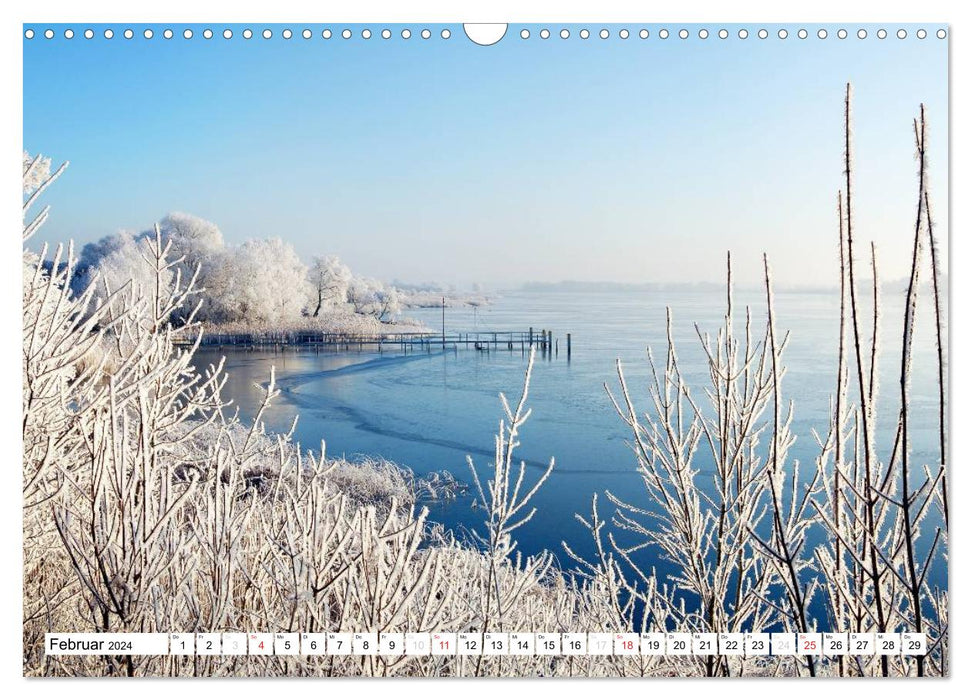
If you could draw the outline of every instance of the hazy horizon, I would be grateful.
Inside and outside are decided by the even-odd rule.
[[[256,237],[278,236],[293,244],[302,258],[336,253],[357,273],[384,279],[503,289],[529,282],[720,283],[729,248],[739,284],[757,284],[767,251],[778,285],[795,286],[835,284],[838,267],[836,196],[842,180],[842,116],[845,82],[854,83],[855,233],[860,242],[876,241],[883,279],[903,278],[908,268],[917,188],[912,122],[923,100],[929,113],[931,191],[943,261],[947,262],[947,42],[934,37],[878,40],[870,24],[867,39],[835,37],[798,39],[793,24],[785,41],[776,37],[779,25],[765,25],[770,37],[727,38],[658,38],[659,25],[646,25],[651,37],[622,39],[578,38],[579,25],[569,25],[570,39],[540,39],[538,25],[512,25],[496,47],[475,47],[455,24],[449,40],[419,36],[363,39],[355,24],[352,39],[322,39],[316,24],[313,38],[284,40],[240,37],[204,39],[181,39],[181,24],[172,40],[144,37],[104,39],[98,26],[94,39],[35,38],[24,42],[24,148],[72,165],[45,201],[53,206],[43,239],[85,244],[121,229],[145,230],[170,211],[185,211],[216,222],[231,245]]]

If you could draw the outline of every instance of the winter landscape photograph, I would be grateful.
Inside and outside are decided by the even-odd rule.
[[[31,677],[949,677],[948,34],[947,25],[510,25],[488,41],[473,41],[461,24],[45,25],[23,26],[23,290],[22,367],[23,675]],[[164,634],[169,653],[51,653],[54,634]]]

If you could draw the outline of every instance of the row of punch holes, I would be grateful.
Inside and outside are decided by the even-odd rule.
[[[614,32],[606,28],[593,31],[585,28],[573,31],[566,28],[557,31],[544,28],[534,33],[526,27],[519,31],[520,38],[524,40],[537,36],[544,40],[557,36],[564,40],[576,36],[582,39],[588,39],[593,35],[605,40],[613,36],[625,40],[635,35],[641,39],[649,39],[652,35],[648,28],[633,31],[624,27]],[[326,28],[320,32],[320,37],[326,40],[337,37],[347,40],[355,37],[366,40],[379,35],[384,40],[392,39],[396,33],[387,27],[376,33],[367,27],[356,32],[348,27],[338,31]],[[802,27],[791,34],[789,30],[781,28],[773,32],[763,28],[754,31],[754,35],[763,40],[773,36],[784,40],[793,35],[800,39],[806,39],[812,35],[819,39],[827,39],[831,34],[826,28],[820,28],[813,33]],[[702,28],[697,30],[696,37],[703,40],[715,35],[722,40],[735,36],[743,40],[753,35],[745,27],[732,32],[724,28],[715,31]],[[130,40],[139,35],[148,41],[156,37],[156,30],[149,28],[137,32],[131,28],[120,30],[120,37]],[[299,35],[307,41],[316,35],[309,27],[297,32],[289,28],[279,30],[279,36],[287,41]],[[434,34],[429,28],[413,31],[409,28],[404,28],[397,32],[401,39],[407,40],[417,35],[426,40],[431,39]],[[675,36],[686,41],[693,33],[684,27],[676,32],[663,28],[656,32],[656,37],[663,40]],[[266,28],[257,33],[247,27],[237,33],[244,39],[251,39],[258,35],[267,40],[276,36],[274,30]],[[58,33],[51,28],[40,31],[28,27],[23,34],[27,40],[40,36],[49,40],[55,38]],[[218,33],[209,27],[200,31],[198,35],[207,40],[216,37]],[[164,40],[176,37],[176,30],[165,28],[158,33]],[[185,28],[180,32],[183,39],[192,39],[198,34],[192,28]],[[95,38],[97,32],[90,28],[80,30],[80,35],[89,40]],[[62,30],[63,39],[72,39],[79,34],[71,27]],[[452,29],[444,28],[435,32],[445,41],[452,37]],[[219,32],[224,39],[231,39],[238,35],[229,27]],[[838,39],[846,39],[850,34],[849,30],[841,28],[833,32]],[[110,27],[101,32],[105,40],[115,38],[116,32]],[[890,34],[886,29],[880,28],[873,33],[879,39],[886,39]],[[870,34],[866,29],[860,28],[854,33],[858,39],[866,39]],[[926,39],[929,32],[921,27],[913,33],[919,39]],[[909,35],[906,29],[896,29],[895,36],[899,39],[906,39]],[[940,39],[947,38],[947,31],[941,27],[934,34]],[[467,32],[475,43],[487,43],[478,41],[472,32]]]

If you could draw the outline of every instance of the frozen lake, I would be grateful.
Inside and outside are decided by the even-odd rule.
[[[621,358],[634,401],[642,412],[649,408],[647,346],[664,361],[666,304],[672,307],[680,364],[698,398],[709,380],[705,359],[694,325],[715,334],[724,317],[725,293],[711,291],[557,292],[508,292],[488,307],[447,309],[447,331],[551,329],[560,340],[560,356],[543,361],[538,354],[528,401],[534,413],[522,432],[521,456],[537,475],[552,455],[557,466],[536,499],[537,514],[519,533],[519,543],[527,553],[546,547],[567,564],[561,543],[565,539],[576,551],[588,551],[589,537],[573,514],[589,514],[593,493],[610,490],[629,502],[644,504],[644,490],[635,472],[636,462],[626,442],[630,433],[613,409],[603,385],[617,386],[615,360]],[[247,416],[260,398],[253,382],[266,383],[273,365],[282,394],[266,418],[270,427],[284,431],[298,414],[296,437],[304,448],[317,449],[324,438],[329,455],[377,454],[420,473],[444,470],[471,484],[466,454],[487,474],[493,453],[493,435],[502,414],[499,391],[513,401],[518,398],[527,361],[517,347],[514,351],[400,354],[232,351],[227,356],[227,393]],[[808,474],[818,451],[811,429],[826,435],[830,400],[835,388],[839,293],[777,292],[778,335],[790,330],[782,392],[796,403],[792,431],[799,437],[790,453]],[[912,388],[913,463],[936,463],[937,419],[936,371],[930,306],[921,306]],[[902,326],[903,299],[885,294],[877,442],[881,460],[888,459],[899,405],[899,337]],[[479,527],[484,513],[471,508],[471,494],[452,502],[431,504],[432,518],[458,531]],[[735,294],[736,333],[742,332],[745,305],[752,306],[754,336],[764,332],[764,292],[739,292]],[[440,329],[441,309],[408,310],[407,315]],[[573,333],[573,358],[566,362],[565,333]],[[217,360],[217,349],[201,350],[199,360]],[[601,495],[601,516],[609,516],[612,508]],[[850,400],[858,396],[851,382]]]

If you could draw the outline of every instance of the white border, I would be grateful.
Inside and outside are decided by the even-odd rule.
[[[452,0],[376,0],[352,2],[200,2],[196,0],[169,0],[137,4],[127,0],[89,0],[83,3],[64,0],[47,0],[3,7],[2,90],[8,105],[2,112],[0,187],[9,228],[3,264],[8,268],[0,276],[0,323],[14,335],[21,326],[14,301],[20,286],[20,254],[13,247],[20,214],[18,161],[22,147],[22,22],[200,22],[204,21],[327,22],[607,22],[804,23],[887,23],[950,23],[951,68],[951,193],[968,191],[965,165],[967,151],[960,125],[968,123],[967,94],[961,87],[967,56],[961,37],[964,15],[958,2],[886,0],[865,6],[840,0],[805,0],[801,3],[696,0],[690,4],[633,2],[616,0],[537,2],[502,0],[456,2]],[[14,340],[0,345],[0,365],[11,375],[0,408],[0,434],[9,473],[2,513],[3,541],[8,544],[1,600],[8,601],[0,610],[3,621],[0,656],[5,678],[15,681],[9,689],[35,698],[64,697],[79,693],[118,697],[136,692],[144,698],[203,695],[222,690],[243,697],[264,697],[281,691],[312,694],[348,692],[360,680],[214,681],[204,684],[187,681],[128,682],[115,680],[53,681],[23,681],[20,648],[22,577],[21,563],[20,450],[19,418],[20,344]],[[734,680],[731,686],[700,690],[704,679],[584,681],[567,685],[565,680],[470,681],[441,679],[361,685],[363,692],[427,698],[459,693],[470,698],[490,697],[498,693],[534,692],[555,693],[558,699],[595,694],[661,696],[686,690],[673,684],[693,683],[692,692],[741,693],[765,691],[800,698],[840,695],[852,681],[854,694],[879,692],[881,699],[931,693],[938,696],[954,693],[968,673],[962,658],[963,604],[956,581],[962,580],[964,555],[957,557],[951,544],[951,681],[881,682],[877,681],[793,680],[767,686],[765,680]],[[965,357],[953,349],[966,346],[959,310],[968,285],[961,274],[952,274],[949,306],[951,357],[960,356],[956,370],[951,367],[951,492],[953,502],[959,505],[967,490],[962,460],[968,446],[961,430],[967,411]],[[949,230],[960,230],[967,198],[950,196]],[[960,270],[965,258],[963,240],[953,234],[948,248],[952,270]],[[952,542],[961,544],[966,528],[961,508],[953,508]],[[211,683],[230,683],[226,689]]]

